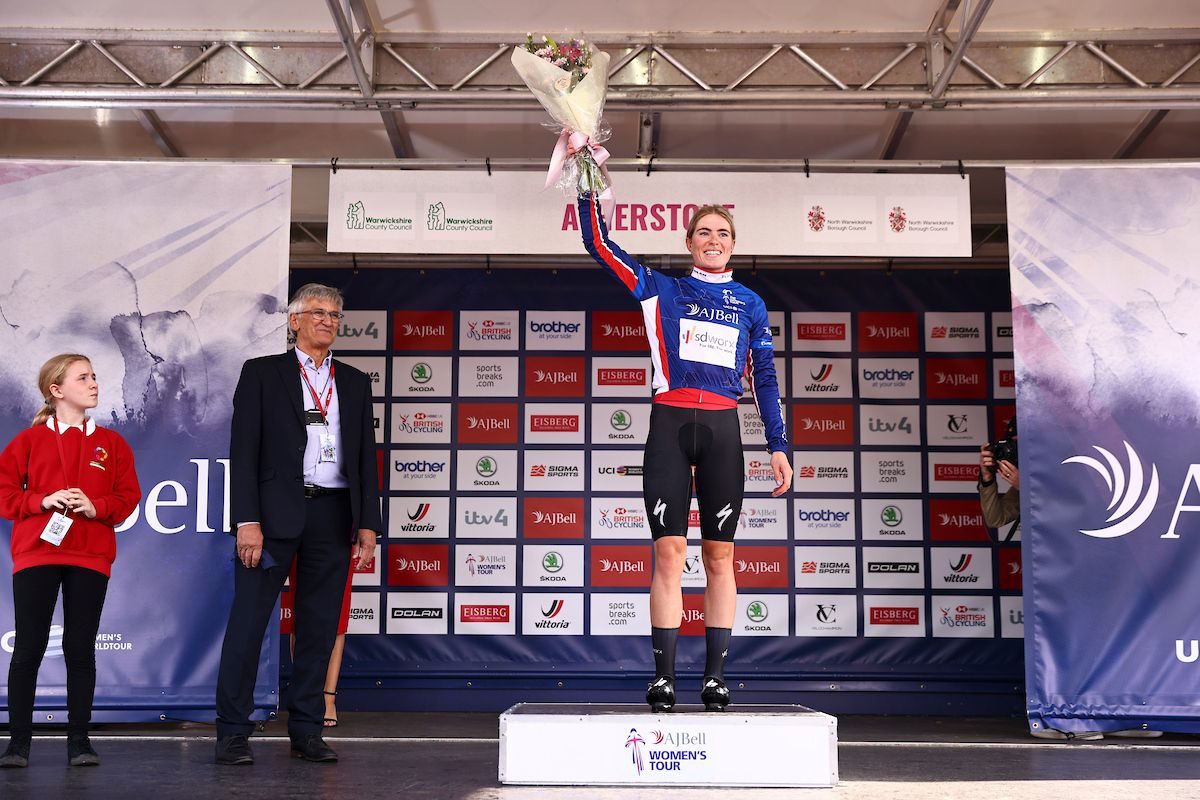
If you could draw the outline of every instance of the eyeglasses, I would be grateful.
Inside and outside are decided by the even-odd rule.
[[[342,312],[332,311],[327,311],[323,309],[314,309],[298,312],[296,314],[308,314],[312,315],[313,320],[317,322],[322,322],[329,320],[335,323],[339,323],[345,316]]]

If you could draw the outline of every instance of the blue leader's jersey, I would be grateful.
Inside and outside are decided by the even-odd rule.
[[[699,270],[684,278],[670,278],[644,266],[610,241],[597,201],[589,194],[579,198],[579,214],[584,244],[594,259],[609,270],[638,300],[642,308],[653,368],[653,390],[655,395],[685,387],[736,400],[742,395],[742,376],[747,375],[765,431],[769,452],[788,451],[775,367],[771,332],[766,306],[757,294],[733,280],[730,271],[715,276]]]

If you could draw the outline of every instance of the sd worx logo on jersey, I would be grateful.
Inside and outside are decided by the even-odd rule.
[[[1141,526],[1149,517],[1156,505],[1160,487],[1157,467],[1152,464],[1148,484],[1141,459],[1127,440],[1124,444],[1128,461],[1128,475],[1122,464],[1114,454],[1099,446],[1092,446],[1103,458],[1103,462],[1091,456],[1079,455],[1065,459],[1061,464],[1078,464],[1088,467],[1098,473],[1112,494],[1106,510],[1110,512],[1103,526],[1091,529],[1080,529],[1080,533],[1097,538],[1114,538],[1126,535]],[[1175,520],[1179,516],[1176,509]]]

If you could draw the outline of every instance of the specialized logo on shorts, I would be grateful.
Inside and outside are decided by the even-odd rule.
[[[665,527],[664,517],[666,509],[666,504],[660,497],[656,502],[653,510],[653,514],[658,520],[660,527]]]

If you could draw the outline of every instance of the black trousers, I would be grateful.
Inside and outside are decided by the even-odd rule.
[[[31,734],[37,675],[49,642],[53,614],[61,587],[63,599],[63,620],[62,651],[66,664],[67,684],[68,734],[86,733],[89,729],[96,682],[95,643],[109,579],[102,573],[79,566],[47,565],[22,569],[13,575],[15,623],[15,642],[8,675],[8,694],[10,729],[13,736]]]
[[[264,634],[269,624],[279,624],[272,613],[294,558],[297,565],[294,618],[296,640],[289,704],[288,732],[293,738],[322,733],[324,712],[323,688],[339,620],[349,566],[351,511],[348,491],[305,499],[306,522],[300,537],[264,540],[264,565],[250,569],[234,558],[234,597],[223,643],[216,690],[217,736],[222,738],[232,735],[251,735],[255,725],[249,718],[254,708],[254,691]]]

